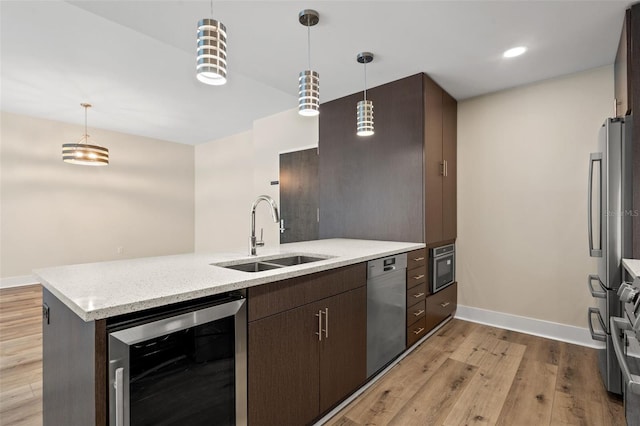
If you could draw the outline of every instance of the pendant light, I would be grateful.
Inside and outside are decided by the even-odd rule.
[[[198,21],[197,38],[197,79],[201,82],[210,85],[224,85],[227,80],[227,63],[226,40],[226,27],[220,22],[212,18],[206,18]],[[213,16],[213,5],[211,0],[211,16]]]
[[[109,153],[108,149],[98,145],[89,144],[89,136],[87,132],[87,110],[93,105],[86,103],[82,103],[81,105],[85,110],[85,129],[84,134],[78,143],[69,143],[62,146],[63,161],[71,164],[95,166],[105,166],[109,164]]]
[[[357,55],[357,62],[363,64],[364,64],[364,99],[357,103],[357,136],[369,136],[374,134],[374,128],[373,105],[372,101],[367,99],[366,64],[372,62],[374,57],[373,53],[367,52],[362,52]]]
[[[299,13],[299,23],[307,27],[308,49],[308,69],[299,73],[299,94],[298,111],[300,115],[307,116],[315,116],[319,114],[319,74],[311,69],[311,54],[310,31],[310,27],[316,25],[319,21],[319,15],[317,11],[309,9],[305,9]]]

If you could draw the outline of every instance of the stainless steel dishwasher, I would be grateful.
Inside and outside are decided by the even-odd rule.
[[[374,260],[368,262],[367,283],[367,377],[370,377],[388,364],[406,348],[406,277],[407,257],[406,253]]]

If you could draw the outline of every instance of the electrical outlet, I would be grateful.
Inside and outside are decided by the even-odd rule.
[[[116,249],[117,254],[123,254],[124,252],[124,247],[122,246],[118,246]]]

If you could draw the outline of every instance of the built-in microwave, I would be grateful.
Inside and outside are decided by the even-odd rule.
[[[450,244],[444,246],[433,248],[429,250],[429,265],[431,270],[430,279],[430,289],[432,294],[437,292],[454,283],[455,281],[455,244]]]

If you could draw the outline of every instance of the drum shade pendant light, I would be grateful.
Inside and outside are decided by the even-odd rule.
[[[201,82],[210,85],[224,85],[227,80],[227,62],[226,39],[226,27],[220,22],[211,18],[206,18],[198,21],[197,38],[197,79]],[[211,16],[213,16],[213,6],[211,1]]]
[[[319,21],[319,15],[317,11],[309,9],[299,12],[299,23],[307,27],[308,49],[308,69],[299,73],[299,94],[298,111],[300,115],[307,116],[315,116],[319,114],[319,74],[311,69],[311,54],[310,31],[310,27],[316,25]]]
[[[362,52],[357,55],[357,62],[363,64],[364,64],[364,100],[357,102],[357,136],[369,136],[374,134],[373,104],[371,100],[367,100],[366,64],[372,62],[374,57],[373,53],[367,52]]]
[[[85,129],[84,134],[78,143],[63,144],[62,149],[63,161],[71,164],[95,166],[105,166],[109,164],[109,153],[108,149],[98,145],[89,144],[89,136],[87,132],[87,109],[93,105],[86,103],[82,103],[81,105],[85,110]]]

